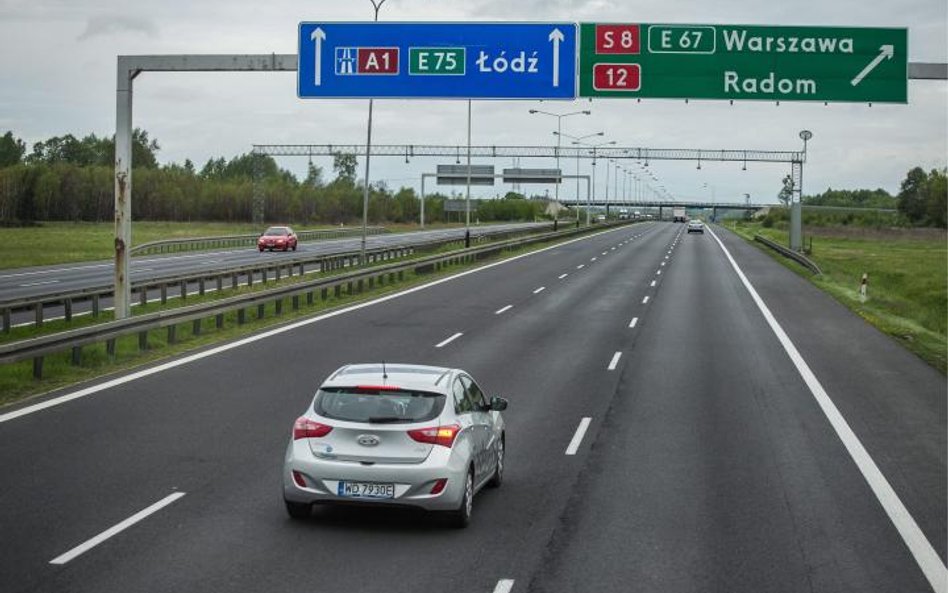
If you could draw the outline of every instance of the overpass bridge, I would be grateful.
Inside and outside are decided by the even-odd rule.
[[[579,200],[568,200],[560,199],[559,204],[571,208],[582,208],[586,207],[605,208],[607,214],[614,208],[628,208],[634,210],[658,210],[658,218],[663,219],[665,212],[670,212],[673,208],[702,209],[712,211],[712,218],[716,218],[718,210],[727,210],[754,211],[777,206],[780,204],[770,203],[742,202],[738,203],[726,202],[716,202],[696,200],[690,201],[648,200],[606,200],[602,198],[596,198],[589,201]]]

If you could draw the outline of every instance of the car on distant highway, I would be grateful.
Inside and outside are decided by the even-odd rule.
[[[258,239],[257,246],[261,253],[266,249],[272,251],[275,249],[285,251],[291,249],[296,252],[298,241],[297,236],[289,226],[273,226],[268,228]]]
[[[466,527],[471,521],[474,495],[485,486],[499,487],[503,479],[505,456],[505,425],[501,412],[507,408],[507,400],[496,396],[488,399],[471,375],[463,370],[417,364],[351,364],[334,371],[318,389],[312,403],[294,423],[283,466],[283,495],[287,513],[296,520],[310,516],[313,504],[345,503],[378,506],[412,507],[444,513],[456,527]]]
[[[688,220],[687,227],[687,232],[690,233],[695,232],[704,234],[704,226],[701,220],[696,219]]]

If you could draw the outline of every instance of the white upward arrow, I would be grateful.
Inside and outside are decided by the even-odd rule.
[[[311,39],[315,41],[315,61],[314,84],[316,86],[321,86],[321,57],[322,43],[326,38],[326,34],[321,28],[317,27],[311,34]]]
[[[560,43],[566,38],[558,28],[551,32],[548,38],[553,44],[553,87],[558,87],[559,85]]]
[[[884,45],[880,47],[880,54],[873,59],[856,77],[851,80],[851,85],[855,87],[874,69],[885,59],[892,59],[894,55],[894,45]]]

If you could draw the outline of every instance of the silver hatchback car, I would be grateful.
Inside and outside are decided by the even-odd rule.
[[[348,503],[418,507],[425,510],[446,512],[454,525],[462,528],[470,523],[474,495],[485,485],[499,486],[503,479],[505,451],[505,425],[500,412],[508,407],[506,399],[495,397],[488,400],[473,378],[463,370],[417,365],[357,364],[339,368],[320,386],[310,407],[295,423],[284,460],[283,489],[287,513],[294,518],[309,517],[313,503]]]

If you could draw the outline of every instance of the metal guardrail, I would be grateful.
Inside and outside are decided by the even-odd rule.
[[[132,247],[130,255],[150,255],[219,248],[246,247],[254,247],[260,234],[245,234],[181,239],[170,239],[148,242]],[[359,228],[345,228],[320,230],[300,231],[296,233],[299,241],[310,241],[361,236],[361,227]],[[374,235],[384,234],[388,232],[385,227],[367,227],[367,235]]]
[[[80,364],[83,346],[105,342],[107,355],[115,356],[117,338],[138,334],[139,350],[148,349],[148,332],[167,327],[169,344],[176,342],[176,329],[179,324],[192,323],[192,334],[201,334],[203,320],[214,318],[217,329],[223,327],[225,314],[236,312],[238,326],[247,323],[247,310],[257,308],[257,320],[265,316],[267,306],[273,303],[274,315],[282,315],[285,300],[290,299],[293,310],[299,310],[301,299],[305,298],[308,305],[314,303],[318,293],[320,300],[328,300],[330,289],[335,297],[342,296],[344,286],[346,295],[358,294],[369,288],[402,279],[407,271],[422,273],[437,271],[446,265],[471,262],[506,250],[601,229],[603,224],[544,233],[527,237],[515,238],[404,262],[397,262],[305,282],[277,287],[269,290],[226,298],[221,300],[147,314],[6,344],[0,346],[0,364],[8,364],[33,359],[33,377],[42,378],[44,356],[72,349],[72,364]]]
[[[301,254],[275,262],[261,262],[220,271],[195,273],[159,279],[134,282],[131,287],[133,298],[143,305],[149,301],[149,292],[158,291],[161,303],[165,303],[170,292],[176,290],[181,298],[187,298],[189,286],[197,285],[198,294],[203,295],[209,282],[221,291],[226,283],[234,290],[241,284],[240,279],[247,285],[253,285],[257,276],[265,283],[271,276],[278,280],[284,276],[300,275],[313,266],[318,266],[318,271],[329,271],[358,265],[360,255],[358,251],[319,255]],[[44,322],[46,308],[62,306],[64,319],[68,322],[72,320],[75,304],[91,301],[91,315],[97,318],[101,312],[100,300],[113,296],[113,285],[104,285],[80,290],[28,298],[0,301],[0,316],[3,334],[11,330],[13,312],[32,311],[34,327],[41,327]],[[447,245],[463,243],[463,237],[422,242],[410,246],[379,248],[367,250],[366,257],[368,264],[413,254],[419,249],[436,249]],[[509,237],[535,233],[536,227],[473,236],[472,241],[481,242],[487,239]]]
[[[758,234],[753,238],[757,241],[776,251],[782,255],[799,263],[815,274],[822,275],[822,271],[817,264],[808,258],[801,254]]]

